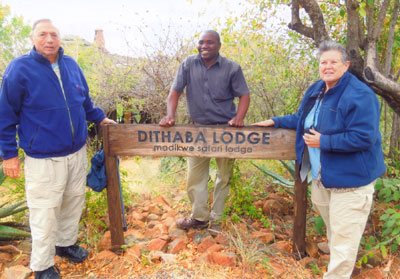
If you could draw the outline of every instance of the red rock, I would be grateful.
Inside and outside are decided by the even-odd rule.
[[[151,205],[150,207],[149,205],[149,210],[148,210],[150,214],[161,215],[162,215],[162,210],[156,205]]]
[[[218,233],[214,240],[219,244],[221,244],[223,246],[227,246],[229,243],[228,237],[227,239],[221,232],[219,235]]]
[[[140,257],[142,252],[145,247],[145,245],[143,244],[138,244],[132,247],[127,249],[126,254],[128,255],[132,255],[138,258]]]
[[[280,278],[283,273],[286,272],[286,267],[283,266],[279,264],[274,261],[270,261],[268,264],[271,269],[272,273],[276,276],[273,276],[273,278]]]
[[[133,220],[135,221],[131,222],[131,226],[136,229],[143,229],[147,226],[146,225],[143,221],[137,220]]]
[[[168,228],[168,229],[176,223],[176,222],[174,218],[170,216],[169,216],[165,218],[163,222]]]
[[[232,267],[236,266],[236,256],[232,253],[231,253],[212,252],[207,254],[207,262],[210,263],[217,264],[223,266],[228,266]]]
[[[255,231],[249,236],[253,239],[257,239],[263,242],[264,243],[268,244],[273,242],[274,240],[274,234],[270,232],[256,231]]]
[[[329,263],[330,259],[330,255],[328,254],[322,254],[321,256],[320,254],[319,262],[320,260],[320,265],[325,266],[327,266]]]
[[[259,201],[255,201],[254,204],[255,205],[257,209],[262,209],[263,205],[264,202],[261,200],[257,200]]]
[[[263,207],[263,212],[265,216],[280,215],[282,215],[285,210],[283,205],[278,201],[274,199],[270,199],[265,201]]]
[[[13,258],[13,256],[12,255],[8,253],[0,252],[0,262],[7,263],[7,262],[11,262]]]
[[[154,239],[150,241],[149,246],[148,245],[149,250],[158,251],[164,251],[167,245],[167,241],[160,239]]]
[[[285,241],[281,241],[274,243],[269,246],[271,247],[281,251],[282,252],[289,254],[291,253],[291,248],[292,248],[289,242]]]
[[[215,244],[211,246],[207,249],[207,252],[219,252],[223,250],[223,247],[222,246],[218,244]]]
[[[30,260],[30,256],[26,254],[23,254],[16,256],[13,263],[11,264],[16,265],[22,265],[27,267],[28,265],[29,267]]]
[[[155,204],[160,204],[165,205],[169,207],[171,207],[171,202],[166,198],[162,196],[157,196],[159,197],[154,198],[151,202]]]
[[[6,270],[5,270],[1,278],[4,279],[27,279],[30,275],[31,277],[32,272],[30,269],[22,265],[18,265],[7,268]]]
[[[385,277],[383,273],[382,272],[379,267],[376,267],[376,268],[369,270],[362,271],[360,274],[353,278],[356,279],[382,279]]]
[[[205,237],[207,238],[202,239],[204,240],[198,245],[198,251],[199,253],[203,253],[210,247],[216,243],[216,242],[213,237],[209,236]]]
[[[176,239],[170,243],[168,250],[169,253],[174,254],[178,254],[178,253],[186,248],[186,242],[185,240],[181,238],[178,238]]]
[[[101,240],[100,241],[98,246],[100,251],[104,250],[108,250],[111,249],[111,235],[110,231],[106,231]]]
[[[141,222],[145,221],[146,217],[142,214],[136,211],[135,211],[131,213],[130,214],[128,218],[132,221],[132,222],[136,220],[141,221],[143,221]]]
[[[98,261],[107,261],[115,259],[118,256],[112,252],[108,250],[104,250],[94,256],[91,260]]]
[[[308,240],[306,240],[306,245],[305,249],[307,254],[312,257],[315,258],[318,256],[318,247],[316,242]]]

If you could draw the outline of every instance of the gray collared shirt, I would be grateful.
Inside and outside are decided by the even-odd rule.
[[[180,66],[172,87],[173,90],[182,93],[186,86],[186,95],[189,113],[192,120],[204,125],[225,124],[234,117],[236,116],[236,108],[233,99],[250,93],[242,71],[240,65],[233,61],[219,55],[215,63],[209,68],[206,67],[199,54],[189,56]]]

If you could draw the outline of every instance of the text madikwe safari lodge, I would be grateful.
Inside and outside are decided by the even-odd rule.
[[[294,159],[294,135],[292,131],[284,129],[280,129],[259,127],[247,127],[237,128],[225,126],[201,126],[179,125],[168,128],[161,127],[157,125],[114,125],[109,127],[110,149],[110,155],[117,154],[126,153],[144,156],[185,156],[208,157],[251,158],[267,158]]]

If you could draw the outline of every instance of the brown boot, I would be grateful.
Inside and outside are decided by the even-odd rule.
[[[179,218],[176,223],[179,228],[184,230],[195,229],[203,229],[208,227],[209,221],[200,221],[193,218]]]

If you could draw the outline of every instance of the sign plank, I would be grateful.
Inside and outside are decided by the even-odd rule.
[[[122,155],[157,156],[219,157],[232,158],[295,160],[295,138],[296,134],[294,130],[257,127],[248,127],[236,128],[225,126],[201,126],[179,125],[168,128],[163,128],[158,125],[151,124],[149,125],[106,125],[103,129],[103,147],[105,152],[107,180],[108,206],[112,247],[119,247],[124,244],[121,213],[122,214],[118,184],[116,157]],[[295,200],[293,252],[298,259],[305,256],[305,232],[307,201],[307,183],[300,180],[299,175],[299,166],[296,160]]]
[[[193,157],[236,158],[269,159],[295,159],[295,131],[286,129],[282,129],[258,127],[247,127],[237,128],[226,126],[201,126],[179,125],[168,128],[164,128],[157,125],[136,125],[110,125],[108,131],[109,140],[108,151],[109,156],[127,155],[150,156],[178,156]]]

